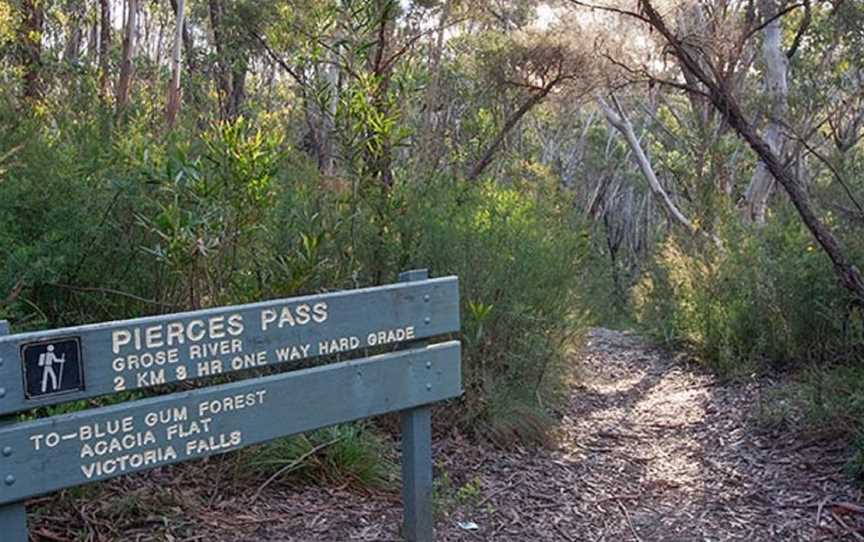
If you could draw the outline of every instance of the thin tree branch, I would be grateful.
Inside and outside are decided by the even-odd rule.
[[[779,11],[773,16],[763,21],[762,23],[751,29],[742,37],[741,41],[742,45],[744,43],[767,26],[776,20],[781,18],[790,12],[798,8],[807,6],[810,0],[805,0],[804,2],[793,4]]]
[[[709,90],[711,101],[728,123],[751,148],[763,162],[768,170],[785,190],[803,222],[832,262],[837,277],[850,294],[860,303],[864,303],[864,280],[859,269],[850,259],[847,253],[833,233],[815,213],[807,193],[797,179],[784,170],[781,161],[768,144],[756,131],[729,90],[716,80],[709,77],[674,34],[670,30],[650,0],[639,0],[639,4],[649,21],[650,26],[659,32],[671,47],[681,63],[695,75]]]
[[[635,18],[647,23],[650,21],[647,18],[641,14],[633,11],[616,8],[610,6],[606,6],[589,3],[581,0],[568,0],[573,4],[595,10],[623,15]]]
[[[805,0],[803,2],[805,11],[804,16],[793,40],[792,44],[786,53],[786,57],[791,60],[796,53],[801,43],[803,36],[810,27],[812,20],[812,16],[810,0]]]
[[[823,155],[818,150],[814,148],[804,139],[796,137],[801,145],[827,167],[831,172],[835,179],[842,187],[850,200],[858,210],[860,213],[864,214],[864,208],[857,200],[850,188],[834,165]]]
[[[118,296],[127,298],[148,304],[169,308],[181,308],[181,305],[172,304],[146,298],[130,293],[110,288],[77,286],[58,283],[48,283],[49,286],[75,291],[93,293],[98,293]]]

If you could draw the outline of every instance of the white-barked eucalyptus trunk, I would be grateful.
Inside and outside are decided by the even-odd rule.
[[[180,108],[181,96],[181,90],[180,86],[182,65],[181,60],[183,36],[184,16],[184,0],[177,0],[176,26],[173,45],[171,62],[172,66],[171,76],[166,103],[166,122],[169,129],[173,127]]]
[[[788,109],[788,69],[789,63],[782,45],[782,30],[776,0],[761,0],[761,9],[764,19],[769,21],[763,29],[762,53],[764,66],[764,80],[766,93],[770,101],[768,120],[763,138],[775,155],[782,156],[784,138],[782,125]],[[763,162],[759,161],[744,196],[743,207],[745,221],[760,225],[765,223],[766,219],[768,201],[776,181]]]

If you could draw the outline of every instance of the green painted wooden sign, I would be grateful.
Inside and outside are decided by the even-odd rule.
[[[422,271],[404,273],[399,284],[342,292],[33,333],[3,336],[6,328],[0,323],[0,413],[174,382],[233,373],[236,381],[73,413],[17,423],[7,418],[0,425],[0,528],[4,541],[23,542],[27,539],[24,499],[64,488],[221,453],[292,434],[395,411],[402,412],[403,444],[403,496],[405,503],[404,534],[409,541],[432,541],[431,492],[431,426],[429,404],[461,395],[460,345],[454,341],[428,345],[429,338],[459,331],[458,283],[455,277],[428,280]],[[243,370],[280,365],[321,356],[334,356],[334,363],[260,377]],[[351,351],[383,347],[391,352],[370,357],[337,361]]]
[[[343,355],[359,349],[399,344],[443,334],[458,329],[458,286],[455,276],[370,288],[236,306],[0,337],[0,415],[57,403],[258,368],[274,366],[326,355]]]

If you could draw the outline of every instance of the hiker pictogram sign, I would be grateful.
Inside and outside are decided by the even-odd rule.
[[[81,361],[80,340],[76,337],[26,344],[21,347],[21,356],[23,364],[25,394],[28,399],[84,390]]]

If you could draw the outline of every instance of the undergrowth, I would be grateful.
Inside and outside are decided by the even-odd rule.
[[[238,465],[238,476],[250,471],[267,477],[258,490],[283,477],[289,477],[307,482],[338,485],[346,483],[365,487],[392,488],[397,472],[396,466],[386,458],[391,456],[386,441],[362,424],[343,424],[303,434],[279,439],[256,448],[244,455]]]
[[[412,172],[395,169],[392,186],[357,171],[341,181],[351,189],[330,188],[307,157],[291,145],[282,127],[263,120],[245,119],[211,125],[202,132],[177,130],[167,138],[156,137],[144,120],[134,116],[120,125],[107,119],[111,112],[94,110],[84,116],[59,112],[53,118],[22,118],[0,136],[0,149],[18,148],[0,180],[0,318],[10,319],[15,332],[144,316],[393,282],[406,269],[424,267],[434,276],[459,275],[462,300],[462,324],[464,397],[448,406],[457,425],[469,434],[503,445],[543,443],[555,419],[556,405],[568,373],[565,353],[584,317],[578,289],[586,239],[551,181],[487,180],[473,183],[441,178],[418,180]],[[291,464],[335,432],[345,437],[286,470],[299,477],[351,479],[372,484],[385,479],[371,430],[348,426],[269,444],[249,466],[264,473]],[[79,402],[52,411],[74,411],[86,405]]]
[[[723,377],[738,378],[769,372],[790,373],[790,384],[772,393],[764,406],[766,419],[802,422],[807,430],[845,439],[856,449],[851,468],[858,473],[864,472],[864,361],[864,321],[845,290],[836,281],[830,262],[806,229],[791,214],[779,214],[762,228],[743,227],[734,219],[718,230],[723,248],[670,236],[661,244],[632,293],[632,309],[642,329],[664,343],[691,348],[696,356]],[[860,237],[851,234],[844,239],[859,262],[864,250]]]

